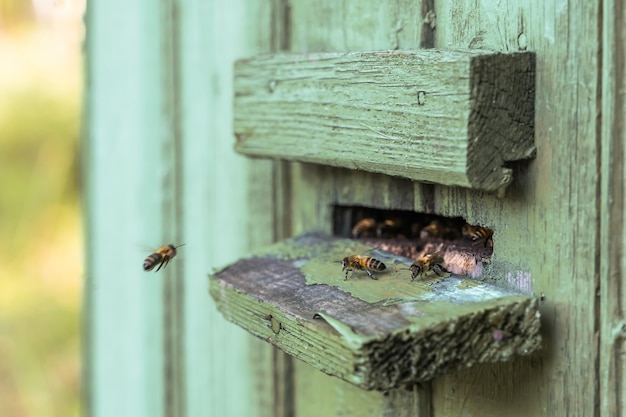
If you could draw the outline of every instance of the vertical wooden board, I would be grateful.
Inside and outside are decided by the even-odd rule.
[[[604,11],[602,23],[602,111],[601,115],[602,133],[601,175],[602,179],[601,198],[601,225],[600,229],[602,258],[600,268],[600,296],[602,300],[600,314],[600,362],[599,391],[605,394],[600,397],[600,409],[602,414],[620,417],[626,415],[626,342],[624,301],[626,297],[626,291],[624,283],[626,234],[625,222],[626,206],[626,197],[624,189],[624,160],[626,156],[626,129],[624,123],[626,119],[625,80],[624,73],[626,62],[626,16],[623,1],[604,1],[602,6]]]
[[[298,234],[312,230],[319,230],[332,234],[333,208],[336,205],[358,206],[414,210],[415,190],[411,181],[394,178],[380,174],[309,164],[292,163],[291,178],[292,187],[291,194],[293,217],[293,234]]]
[[[421,2],[406,0],[398,0],[381,2],[372,0],[360,1],[351,0],[340,3],[330,0],[325,0],[312,3],[304,1],[291,1],[293,35],[291,45],[291,51],[299,52],[362,51],[383,50],[414,49],[419,48],[423,16],[422,17]]]
[[[435,32],[436,48],[462,48],[496,50],[509,52],[510,51],[525,50],[526,36],[519,36],[526,31],[528,23],[535,21],[536,15],[542,14],[550,15],[548,9],[554,9],[554,5],[549,2],[538,4],[539,9],[535,9],[528,4],[524,7],[524,3],[513,0],[497,2],[463,0],[454,2],[448,1],[438,2],[436,11],[437,27]],[[531,11],[535,14],[531,16]]]
[[[169,273],[149,277],[141,268],[141,262],[150,250],[162,245],[163,239],[173,239],[172,230],[163,231],[160,226],[167,222],[175,222],[172,212],[165,212],[162,207],[173,186],[171,181],[175,163],[171,153],[167,153],[171,122],[162,118],[162,110],[170,106],[163,82],[169,69],[163,66],[164,52],[159,40],[166,32],[158,3],[147,0],[130,5],[120,1],[92,4],[88,10],[86,125],[84,151],[87,246],[87,277],[85,302],[86,326],[86,367],[84,379],[88,413],[93,416],[160,416],[165,414],[164,388],[163,303],[164,281]]]
[[[273,222],[271,200],[267,194],[271,187],[271,162],[250,162],[233,151],[232,116],[232,67],[235,59],[270,50],[271,8],[266,2],[247,0],[228,2],[186,0],[181,3],[180,44],[182,129],[184,133],[184,186],[183,209],[185,246],[180,255],[185,262],[185,331],[184,335],[186,416],[223,415],[272,416],[271,348],[223,320],[212,303],[207,290],[207,275],[212,269],[237,259],[253,248],[273,241]]]
[[[312,189],[323,190],[329,194],[324,204],[331,206],[335,204],[353,206],[363,206],[390,209],[413,210],[415,199],[415,189],[412,181],[388,176],[382,174],[310,164],[295,164],[294,181],[300,180],[310,183],[312,188],[295,187],[293,193],[301,193],[293,199],[297,201],[307,197],[299,195],[309,193]],[[327,209],[316,204],[316,210],[325,210]],[[322,230],[327,230],[325,226]]]
[[[301,417],[334,416],[342,415],[349,416],[377,417],[381,416],[382,408],[383,393],[376,391],[366,391],[334,377],[330,377],[311,367],[307,363],[295,361],[296,369],[295,390],[297,397],[295,415]]]
[[[184,225],[184,218],[182,210],[183,184],[183,146],[180,115],[180,83],[178,47],[179,41],[178,0],[167,0],[159,3],[161,32],[158,38],[161,52],[161,92],[163,99],[161,106],[161,122],[164,129],[162,151],[167,157],[161,167],[167,167],[167,174],[163,180],[164,197],[160,209],[165,220],[160,226],[162,235],[171,237],[161,244],[180,244]],[[162,366],[164,414],[168,416],[185,416],[186,403],[185,398],[186,388],[185,378],[184,331],[185,326],[184,303],[184,263],[177,262],[168,268],[162,294],[163,324],[163,347],[164,361]]]
[[[352,0],[339,3],[330,1],[314,2],[291,1],[291,52],[328,52],[414,49],[420,47],[422,30],[422,2],[399,0],[387,2]],[[377,174],[304,164],[293,164],[292,187],[293,233],[300,233],[307,230],[318,230],[331,231],[333,204],[360,204],[373,207],[407,209],[421,208],[429,205],[424,199],[420,187],[415,187],[411,182]],[[405,410],[417,410],[418,415],[430,416],[430,391],[426,389],[418,392],[399,390],[388,397],[381,398],[379,394],[364,393],[340,380],[322,374],[296,361],[295,371],[296,385],[295,398],[297,415],[307,415],[306,406],[310,407],[312,397],[316,399],[315,404],[323,403],[325,408],[337,415],[406,415]],[[305,381],[315,381],[305,393],[302,388]]]
[[[293,399],[295,415],[299,417],[326,415],[338,415],[373,416],[380,415],[381,405],[381,393],[364,391],[341,380],[327,375],[298,360],[294,360],[294,369],[293,380],[294,384]],[[294,233],[300,233],[306,230],[320,230],[331,231],[332,205],[336,200],[337,173],[332,174],[335,169],[295,163],[293,172]],[[298,192],[303,190],[310,190],[307,192]]]
[[[436,415],[460,414],[477,415],[594,415],[599,399],[597,385],[591,382],[598,374],[597,327],[596,323],[599,249],[596,229],[599,222],[598,128],[597,119],[599,33],[597,4],[562,4],[557,7],[554,2],[526,4],[516,2],[467,4],[446,1],[438,4],[436,47],[486,46],[505,51],[519,49],[520,34],[526,48],[537,52],[536,129],[537,159],[516,165],[516,179],[505,199],[460,189],[436,187],[435,211],[443,214],[465,216],[469,222],[494,228],[494,252],[491,265],[485,271],[486,279],[546,297],[541,311],[545,345],[542,355],[533,359],[521,359],[510,364],[480,366],[471,372],[459,372],[436,380],[434,384],[434,410]]]

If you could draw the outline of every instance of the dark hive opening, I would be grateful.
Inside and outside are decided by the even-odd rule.
[[[335,206],[333,213],[333,233],[338,236],[355,239],[395,254],[416,260],[428,254],[439,254],[445,261],[446,269],[455,274],[476,277],[481,275],[483,264],[488,262],[493,252],[494,245],[492,229],[478,225],[470,225],[461,217],[448,217],[402,210],[387,210],[356,206]]]

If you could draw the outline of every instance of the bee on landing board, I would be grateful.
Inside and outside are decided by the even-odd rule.
[[[432,254],[427,254],[419,258],[413,263],[409,269],[412,275],[411,280],[412,282],[419,275],[421,279],[427,272],[432,271],[437,275],[441,277],[448,272],[444,266],[444,261],[443,257],[438,254],[434,254],[430,253]]]
[[[485,227],[479,226],[473,226],[466,223],[462,229],[462,233],[463,237],[472,241],[472,246],[474,247],[480,244],[484,247],[493,247],[493,230]]]
[[[346,270],[346,275],[345,280],[349,279],[348,278],[348,272],[356,270],[363,270],[367,273],[369,277],[375,280],[377,279],[371,271],[382,271],[386,269],[386,267],[384,263],[372,257],[355,255],[354,256],[346,257],[342,260],[342,271]]]
[[[159,266],[155,272],[158,272],[163,266],[163,268],[175,257],[177,252],[177,248],[185,245],[183,244],[177,246],[171,245],[164,246],[157,249],[144,260],[143,267],[144,271],[151,271],[158,264]]]

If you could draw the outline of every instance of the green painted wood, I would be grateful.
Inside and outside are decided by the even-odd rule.
[[[339,8],[334,0],[321,0],[317,2],[291,1],[291,52],[337,52],[406,49],[413,50],[419,48],[421,41],[420,33],[423,20],[421,9],[424,3],[411,0],[384,2],[365,0],[343,2]],[[432,205],[422,197],[433,193],[421,194],[422,189],[432,189],[432,186],[423,186],[400,185],[397,180],[384,175],[308,164],[292,164],[292,188],[293,234],[311,230],[331,231],[332,218],[331,206],[339,201],[347,204],[351,202],[382,208],[387,204],[392,208],[402,209],[411,208],[411,200],[421,205],[416,209]],[[314,407],[307,407],[311,398],[323,398],[326,409],[333,415],[393,416],[406,414],[407,410],[415,410],[421,416],[431,416],[430,383],[422,384],[426,389],[410,391],[404,389],[392,390],[383,399],[378,391],[365,392],[341,380],[323,374],[300,361],[295,362],[295,399],[297,416],[306,417],[316,415]]]
[[[534,56],[528,53],[500,54],[483,51],[452,51],[428,49],[409,52],[400,51],[338,54],[267,55],[238,61],[235,67],[235,129],[237,151],[249,155],[317,163],[383,173],[442,184],[462,186],[492,191],[505,188],[511,181],[512,172],[504,163],[533,156]]]
[[[235,154],[232,148],[232,68],[236,58],[269,50],[271,9],[262,2],[201,2],[190,0],[153,3],[146,0],[129,7],[116,1],[90,5],[87,18],[88,40],[87,128],[83,161],[86,168],[86,184],[88,281],[86,287],[86,393],[88,414],[95,416],[274,415],[271,384],[272,362],[263,362],[272,352],[243,331],[237,331],[216,312],[207,291],[206,276],[213,266],[230,262],[257,245],[273,240],[273,217],[269,210],[270,227],[252,231],[252,223],[262,224],[268,212],[253,215],[258,198],[252,190],[265,180],[262,169]],[[187,243],[167,268],[157,273],[144,273],[140,264],[151,249],[169,243]],[[244,25],[249,36],[243,37],[239,25]]]
[[[84,380],[86,385],[87,408],[91,416],[163,416],[166,408],[164,370],[165,363],[163,305],[164,281],[176,268],[176,262],[161,275],[148,275],[141,268],[142,261],[150,250],[176,239],[174,228],[163,230],[162,224],[176,224],[174,212],[165,210],[163,203],[168,197],[173,186],[171,181],[175,163],[171,152],[167,153],[171,132],[169,122],[162,119],[163,109],[168,108],[166,87],[161,83],[170,67],[164,63],[164,53],[158,40],[166,32],[157,2],[145,0],[130,5],[119,1],[93,3],[89,8],[87,18],[87,80],[85,144],[82,163],[86,173],[85,193],[87,238],[86,323],[87,367]]]
[[[444,279],[412,281],[408,268],[413,261],[349,240],[314,234],[305,234],[268,248],[258,255],[240,261],[215,273],[211,281],[210,291],[219,309],[225,317],[252,333],[318,369],[366,389],[387,390],[426,381],[448,370],[477,363],[510,360],[514,354],[529,354],[540,347],[539,320],[536,301],[530,297],[454,275]],[[367,251],[387,265],[386,271],[376,272],[375,280],[358,271],[345,278],[338,261],[352,254]],[[504,338],[494,336],[495,332],[507,334]]]
[[[264,217],[266,211],[262,208],[256,216],[251,212],[258,210],[255,183],[249,180],[254,176],[259,183],[265,179],[263,169],[235,154],[232,148],[232,125],[228,122],[232,117],[232,66],[235,59],[269,49],[270,8],[264,2],[240,1],[225,2],[185,0],[180,4],[180,58],[182,130],[184,135],[184,194],[182,203],[185,249],[184,255],[185,331],[181,338],[184,342],[186,416],[271,416],[271,389],[267,383],[271,378],[271,364],[268,360],[268,351],[247,334],[234,328],[219,315],[208,295],[206,276],[216,266],[236,259],[249,249],[272,240],[271,215],[268,222]],[[259,228],[251,228],[251,222],[258,222]]]
[[[602,16],[598,3],[513,2],[501,3],[482,1],[474,4],[445,1],[438,4],[436,45],[440,47],[487,47],[502,51],[526,49],[537,53],[537,68],[535,137],[537,156],[531,163],[519,165],[519,176],[507,191],[507,199],[501,201],[485,194],[447,187],[435,187],[435,211],[449,215],[464,215],[468,221],[483,224],[494,229],[494,251],[490,268],[485,269],[485,280],[545,297],[541,307],[545,348],[540,355],[509,363],[479,367],[470,372],[460,371],[435,380],[433,384],[433,408],[435,415],[453,415],[510,416],[599,415],[598,405],[607,392],[598,389],[601,356],[598,348],[601,317],[601,265],[607,255],[601,249],[599,237],[601,194],[601,178],[609,167],[601,165],[600,154],[605,145],[599,135],[603,123],[599,117],[600,53],[601,26],[589,22],[599,22]]]
[[[605,11],[612,11],[602,15],[602,113],[601,186],[600,252],[605,255],[600,264],[600,274],[601,320],[599,372],[599,390],[605,394],[600,397],[600,411],[603,415],[622,416],[626,415],[626,354],[626,314],[624,310],[624,301],[626,297],[624,283],[626,235],[625,221],[626,209],[626,194],[624,188],[624,161],[626,157],[626,128],[624,123],[626,119],[625,84],[624,71],[626,51],[626,16],[623,2],[615,1],[605,1],[602,6]]]
[[[232,155],[231,117],[213,122],[206,92],[218,91],[226,78],[215,77],[208,60],[232,69],[232,63],[220,56],[231,53],[239,58],[276,50],[267,39],[278,35],[276,18],[266,29],[263,7],[287,7],[279,42],[292,52],[332,52],[416,49],[425,20],[418,1],[278,1],[253,7],[252,0],[221,7],[210,3],[179,1],[177,10],[192,27],[180,26],[182,89],[179,118],[182,128],[184,162],[182,202],[172,203],[180,191],[180,157],[172,143],[172,117],[171,62],[164,62],[163,36],[170,36],[162,20],[167,8],[145,0],[133,6],[119,1],[90,3],[87,20],[88,85],[86,138],[84,147],[86,226],[88,232],[86,297],[86,391],[90,415],[153,416],[166,415],[165,368],[180,366],[166,356],[165,340],[177,327],[167,327],[163,294],[179,294],[176,285],[184,284],[184,367],[183,375],[184,410],[202,415],[245,409],[245,415],[315,415],[315,404],[322,402],[326,415],[538,415],[623,415],[623,297],[624,243],[623,220],[623,100],[621,92],[623,14],[618,3],[588,4],[521,2],[436,3],[435,45],[440,48],[480,47],[505,52],[529,49],[537,53],[536,142],[537,160],[514,167],[518,173],[504,202],[479,192],[395,180],[387,176],[304,164],[286,165],[276,172],[268,165],[231,171],[228,163],[219,170],[229,176],[244,173],[254,191],[232,197],[218,184],[207,160],[212,152]],[[331,228],[330,206],[339,201],[402,209],[412,200],[417,210],[453,214],[495,228],[496,253],[484,279],[546,296],[541,305],[546,349],[539,355],[504,363],[479,365],[438,378],[424,389],[366,392],[298,361],[290,362],[221,320],[207,299],[205,275],[211,265],[237,258],[246,242],[233,249],[204,239],[227,227],[227,236],[245,232],[257,246],[283,233]],[[163,274],[145,274],[138,265],[149,250],[166,242],[189,237],[198,247],[185,247]],[[232,404],[233,393],[250,394],[248,405]],[[219,206],[223,220],[203,220]],[[282,213],[287,213],[289,224],[273,227]],[[275,210],[271,200],[279,194],[281,203]],[[222,341],[236,348],[225,354]],[[210,146],[200,146],[201,136]]]

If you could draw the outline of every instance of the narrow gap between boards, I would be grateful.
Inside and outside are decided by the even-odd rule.
[[[403,210],[390,210],[359,206],[349,206],[335,205],[333,209],[333,235],[354,239],[394,254],[412,259],[421,267],[422,263],[438,259],[442,261],[441,267],[453,274],[475,278],[481,275],[484,264],[489,263],[494,249],[493,230],[484,226],[468,224],[462,217],[449,217]]]

